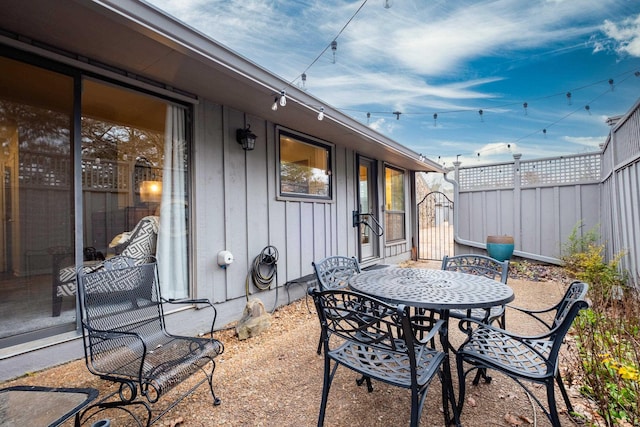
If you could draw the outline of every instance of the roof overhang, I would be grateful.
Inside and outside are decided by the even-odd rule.
[[[207,99],[333,143],[346,146],[360,154],[385,161],[410,170],[443,172],[441,166],[374,130],[278,77],[147,3],[135,0],[76,0],[69,2],[52,2],[48,0],[14,0],[4,4],[0,16],[0,28],[8,34],[0,36],[1,43],[43,54],[79,67],[92,68],[100,67],[116,79],[130,80],[135,75],[143,83],[146,79],[164,85],[166,90],[173,89]],[[274,98],[284,87],[287,91],[287,106],[274,111],[270,108]],[[317,120],[319,106],[324,108],[325,120]]]

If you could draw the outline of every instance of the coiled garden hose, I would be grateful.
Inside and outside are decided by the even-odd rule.
[[[278,249],[274,246],[269,245],[262,250],[259,255],[255,257],[251,268],[246,280],[246,299],[249,300],[249,277],[251,277],[255,287],[261,291],[269,290],[275,278],[276,292],[274,305],[271,314],[275,311],[278,299],[277,272],[277,264],[279,256]]]

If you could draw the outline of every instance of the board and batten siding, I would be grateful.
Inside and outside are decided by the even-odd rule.
[[[326,141],[335,145],[333,162],[334,196],[332,202],[307,200],[278,199],[276,133],[275,124],[247,114],[203,100],[195,107],[192,192],[193,214],[193,246],[195,296],[210,297],[216,304],[239,299],[244,305],[247,275],[255,258],[268,245],[274,245],[279,252],[278,270],[279,304],[286,302],[286,293],[282,287],[286,282],[313,272],[311,262],[335,254],[357,255],[357,229],[351,225],[351,211],[355,209],[357,178],[355,167],[355,153],[339,145],[339,141]],[[244,152],[235,140],[236,129],[245,127],[248,122],[257,137],[255,150]],[[234,256],[234,262],[226,270],[217,265],[217,253],[222,250],[229,250]],[[275,291],[258,294],[268,309],[274,305]],[[251,294],[258,291],[250,284]]]

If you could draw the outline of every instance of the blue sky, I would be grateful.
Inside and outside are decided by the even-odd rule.
[[[301,74],[306,71],[306,91],[430,159],[449,165],[459,155],[463,165],[510,160],[515,152],[528,159],[595,151],[608,135],[607,117],[625,114],[640,97],[640,55],[640,0],[498,0],[494,1],[448,0],[389,0],[391,8],[383,7],[384,0],[150,0],[150,3],[289,82],[299,87]],[[334,63],[330,42],[337,40]]]

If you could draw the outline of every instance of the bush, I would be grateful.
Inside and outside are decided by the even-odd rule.
[[[619,254],[611,261],[605,262],[603,254],[604,246],[597,243],[599,239],[597,233],[591,230],[579,238],[577,230],[580,224],[575,227],[564,248],[563,259],[565,266],[576,278],[589,284],[589,296],[592,303],[590,308],[582,311],[574,325],[577,335],[579,354],[584,372],[584,382],[581,389],[582,393],[595,401],[599,412],[608,426],[621,425],[640,425],[640,390],[639,386],[640,378],[638,362],[640,353],[640,306],[637,292],[632,289],[626,289],[626,277],[619,269],[619,262],[623,254]]]

